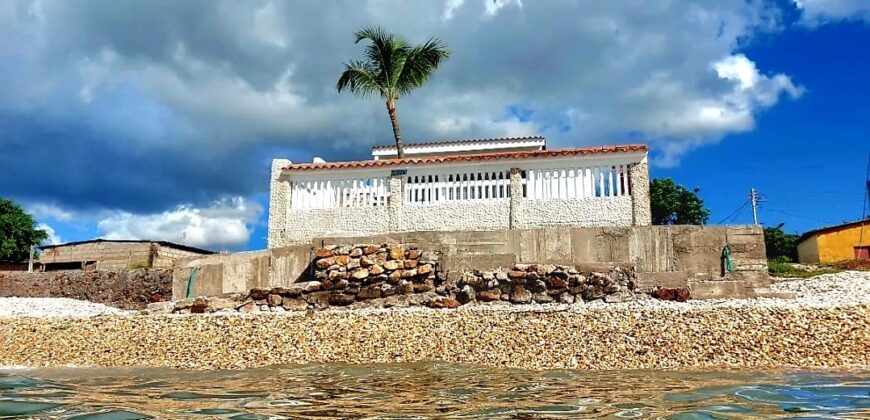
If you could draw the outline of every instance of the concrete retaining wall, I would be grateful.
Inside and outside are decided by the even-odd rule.
[[[608,228],[550,228],[546,229],[445,232],[418,232],[348,238],[318,238],[307,244],[257,252],[196,258],[183,261],[176,265],[173,298],[184,298],[190,270],[199,267],[193,295],[213,295],[244,292],[253,287],[270,287],[285,286],[307,275],[314,247],[326,245],[342,245],[356,243],[394,244],[441,252],[441,266],[447,276],[459,276],[463,270],[492,270],[509,267],[516,263],[541,263],[571,265],[587,271],[604,270],[615,265],[632,265],[638,271],[638,285],[641,290],[658,287],[690,287],[695,298],[709,298],[752,295],[754,289],[767,286],[768,280],[762,228],[750,226],[636,226]],[[731,248],[734,272],[723,272],[722,250],[726,244]]]
[[[258,287],[273,287],[286,286],[295,282],[307,274],[309,264],[313,256],[311,246],[296,246],[269,250],[223,255],[212,255],[176,261],[172,285],[172,294],[174,301],[188,297],[188,285],[192,273],[196,271],[190,296],[214,296],[231,293],[242,293]]]

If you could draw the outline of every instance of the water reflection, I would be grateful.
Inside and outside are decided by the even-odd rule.
[[[537,372],[436,363],[365,366],[313,365],[234,371],[184,371],[160,369],[49,369],[0,371],[0,417],[20,417],[122,420],[144,418],[218,418],[241,419],[278,418],[457,418],[627,418],[712,419],[790,417],[817,418],[870,418],[870,371],[804,372],[703,372],[619,371],[603,372],[557,371]]]

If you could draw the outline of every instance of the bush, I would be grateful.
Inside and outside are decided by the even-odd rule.
[[[810,268],[792,263],[788,257],[782,256],[772,258],[768,262],[768,268],[770,276],[786,278],[807,278],[819,275],[837,273],[843,270],[832,267],[825,266],[816,268]]]
[[[799,237],[797,234],[790,234],[786,233],[779,227],[767,227],[763,229],[767,257],[769,260],[778,259],[782,262],[792,262],[797,261],[797,244]]]

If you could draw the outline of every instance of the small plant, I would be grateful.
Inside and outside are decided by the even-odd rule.
[[[128,269],[131,270],[146,269],[150,268],[147,262],[137,262],[129,265]]]
[[[768,262],[768,268],[770,276],[785,278],[807,278],[825,274],[834,274],[843,271],[837,268],[828,266],[822,266],[815,268],[792,263],[789,257],[783,256],[771,258]]]

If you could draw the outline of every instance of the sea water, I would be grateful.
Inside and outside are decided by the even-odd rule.
[[[330,364],[286,366],[236,371],[191,371],[149,368],[0,369],[0,417],[83,419],[196,418],[259,419],[300,418],[379,418],[402,419],[439,418],[646,418],[691,419],[774,418],[870,418],[870,370],[807,371],[787,370],[758,372],[740,371],[529,371],[432,362],[409,364],[357,365]]]

